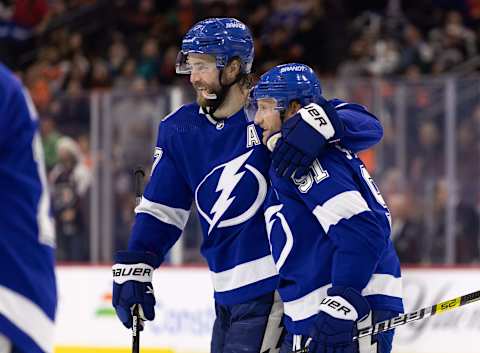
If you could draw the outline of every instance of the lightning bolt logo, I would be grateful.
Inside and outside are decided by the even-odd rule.
[[[236,197],[230,197],[231,193],[242,178],[245,172],[237,173],[241,167],[249,157],[253,151],[252,149],[251,151],[234,159],[225,165],[218,182],[216,192],[221,191],[220,197],[217,200],[209,213],[214,215],[210,224],[209,230],[209,234],[213,228],[232,203]]]
[[[254,215],[263,202],[266,194],[267,187],[265,179],[260,172],[246,162],[253,152],[253,149],[248,152],[243,154],[228,162],[218,166],[211,171],[202,181],[197,188],[196,193],[196,201],[198,211],[209,224],[208,235],[216,227],[226,227],[236,225],[242,223]],[[220,221],[225,213],[237,198],[231,194],[240,182],[247,171],[253,174],[258,184],[258,192],[257,197],[253,204],[242,214],[230,219]],[[220,192],[219,196],[208,213],[203,210],[199,202],[198,191],[206,180],[215,173],[219,169],[223,169],[218,180],[215,192]],[[240,171],[243,165],[246,170]]]

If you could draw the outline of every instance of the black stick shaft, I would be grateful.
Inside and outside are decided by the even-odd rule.
[[[429,307],[426,307],[410,313],[400,315],[391,319],[380,322],[372,326],[359,330],[358,335],[353,338],[353,342],[363,337],[369,336],[391,330],[410,322],[420,320],[434,315],[443,313],[457,308],[480,300],[480,291],[476,291],[468,294],[433,305]],[[294,351],[291,353],[308,353],[308,346],[309,342],[307,340],[307,346]]]
[[[141,167],[137,167],[134,172],[135,180],[135,188],[136,204],[137,207],[140,202],[142,197],[143,191],[143,183],[145,175],[144,171]]]
[[[480,291],[476,291],[462,296],[439,303],[429,307],[426,307],[410,313],[400,315],[389,320],[386,320],[378,323],[373,326],[359,330],[358,336],[354,337],[354,341],[362,337],[368,336],[391,330],[397,327],[413,321],[415,321],[451,310],[455,309],[464,305],[480,300]]]
[[[139,313],[139,308],[136,304],[133,309],[132,318],[132,353],[140,353],[140,325],[141,325]],[[137,207],[141,201],[143,190],[143,184],[145,173],[141,167],[137,167],[134,172],[135,186],[135,195],[136,199],[135,203]]]

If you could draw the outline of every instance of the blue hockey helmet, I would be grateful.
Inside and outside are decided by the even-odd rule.
[[[246,112],[249,120],[253,121],[257,110],[257,101],[260,99],[274,99],[276,102],[276,110],[286,111],[291,101],[298,101],[303,106],[313,103],[317,103],[320,101],[322,92],[320,82],[313,69],[306,65],[297,63],[290,63],[277,66],[268,71],[261,76],[259,81],[250,93],[249,101],[247,105]]]
[[[238,20],[233,18],[211,18],[199,22],[192,27],[183,38],[181,49],[177,57],[176,72],[180,74],[191,74],[191,68],[188,64],[187,59],[189,53],[209,54],[215,56],[217,68],[221,69],[225,67],[231,59],[238,57],[241,61],[243,73],[250,73],[254,56],[254,48],[253,39],[250,31],[245,24]]]

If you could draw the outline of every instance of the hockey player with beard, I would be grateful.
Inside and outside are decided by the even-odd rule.
[[[54,265],[55,226],[50,214],[50,197],[47,186],[42,147],[38,129],[38,116],[28,93],[21,84],[6,67],[0,64],[0,193],[1,197],[0,214],[0,353],[40,353],[53,352],[53,333],[57,298]]]
[[[280,353],[298,351],[314,353],[391,353],[393,330],[353,342],[357,330],[396,316],[403,311],[401,277],[399,261],[390,237],[391,222],[388,208],[373,180],[360,159],[351,151],[335,143],[327,146],[324,153],[314,160],[308,174],[300,178],[285,179],[270,171],[271,186],[265,202],[265,219],[273,257],[279,273],[278,291],[284,304],[284,321],[287,332]],[[327,101],[322,97],[320,82],[310,67],[300,64],[285,64],[273,68],[262,76],[252,92],[247,115],[264,129],[264,144],[272,146],[279,135],[288,136],[300,118],[321,134],[331,134],[330,120],[340,112],[332,109],[340,100]]]
[[[251,33],[243,23],[233,18],[212,18],[197,23],[185,34],[177,61],[177,73],[190,75],[190,80],[197,93],[197,102],[184,105],[163,119],[160,124],[151,177],[141,202],[136,209],[136,217],[127,251],[118,252],[114,267],[113,304],[120,319],[126,327],[132,327],[132,307],[139,303],[141,319],[153,321],[155,300],[152,289],[152,273],[163,261],[165,255],[178,239],[187,221],[191,204],[195,201],[200,218],[204,238],[201,251],[209,266],[213,283],[216,313],[211,344],[212,353],[277,351],[282,330],[280,326],[283,306],[275,292],[278,281],[278,274],[272,257],[266,231],[262,207],[269,188],[268,173],[271,163],[271,155],[259,138],[261,130],[245,117],[244,107],[251,84],[250,74],[254,53]],[[299,120],[291,135],[281,140],[282,147],[273,154],[276,172],[288,176],[296,172],[300,173],[333,140],[339,140],[342,144],[356,151],[373,146],[382,137],[382,127],[373,116],[361,107],[339,103],[338,112],[331,120],[329,134],[323,135]]]

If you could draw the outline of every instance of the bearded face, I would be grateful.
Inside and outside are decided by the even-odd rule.
[[[213,106],[217,98],[220,94],[221,88],[217,77],[216,82],[209,84],[205,82],[200,82],[197,84],[193,84],[193,86],[196,91],[196,96],[197,96],[196,100],[199,105],[203,108],[210,107],[208,106]]]
[[[191,53],[188,57],[188,65],[190,69],[190,80],[197,94],[197,103],[202,107],[208,107],[213,105],[221,92],[221,86],[219,80],[219,71],[216,66],[215,56]]]

